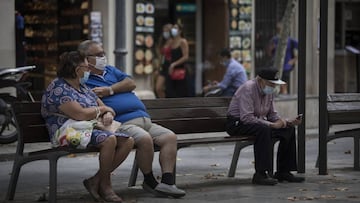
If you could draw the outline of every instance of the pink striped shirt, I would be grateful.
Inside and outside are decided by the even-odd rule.
[[[228,115],[238,118],[244,123],[247,124],[258,123],[262,123],[266,125],[270,125],[270,122],[274,122],[280,118],[277,112],[274,108],[274,94],[266,95],[263,93],[258,81],[258,78],[254,78],[256,79],[249,80],[238,88],[231,100],[228,110]]]

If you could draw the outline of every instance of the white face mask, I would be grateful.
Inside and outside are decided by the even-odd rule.
[[[274,89],[276,88],[266,85],[265,86],[262,90],[264,94],[271,94],[275,93],[276,90]]]
[[[162,33],[164,34],[163,35],[164,39],[168,39],[170,37],[170,33],[167,31]]]
[[[96,65],[95,63],[94,67],[99,70],[104,70],[106,65],[107,65],[107,60],[106,56],[102,56],[104,57],[96,57]]]
[[[171,31],[171,36],[176,37],[178,34],[178,29],[176,28],[172,28]]]

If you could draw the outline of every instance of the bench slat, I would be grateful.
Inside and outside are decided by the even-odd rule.
[[[181,108],[202,107],[218,107],[225,106],[227,107],[230,102],[231,98],[232,97],[209,97],[205,98],[201,97],[189,97],[185,99],[183,98],[172,98],[158,99],[146,100],[142,100],[145,105],[147,109],[166,109]]]
[[[360,94],[356,93],[338,93],[334,94],[329,94],[327,98],[328,102],[348,101],[352,102],[350,101],[360,101]]]
[[[154,120],[154,122],[160,125],[165,126],[173,131],[177,134],[195,133],[208,132],[224,132],[225,128],[225,118],[197,118],[199,119],[186,120],[182,119],[172,120]]]
[[[164,109],[148,109],[148,112],[152,119],[153,120],[167,119],[186,118],[213,117],[211,118],[220,117],[224,117],[226,114],[228,108],[223,106],[224,107],[212,107],[210,110],[208,107],[190,108],[184,108]]]

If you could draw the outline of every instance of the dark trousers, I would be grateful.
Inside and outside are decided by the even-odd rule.
[[[296,144],[295,127],[290,127],[279,129],[273,129],[266,125],[262,124],[245,124],[239,121],[239,119],[231,117],[227,119],[226,128],[227,133],[231,136],[239,136],[244,135],[251,136],[255,136],[254,150],[255,164],[255,168],[256,172],[263,172],[267,171],[269,172],[272,168],[272,138],[279,138],[279,143],[277,155],[277,172],[288,172],[297,170]]]

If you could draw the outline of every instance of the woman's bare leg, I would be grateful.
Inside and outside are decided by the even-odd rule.
[[[165,96],[165,77],[159,74],[157,77],[156,84],[156,93],[159,98],[165,98],[166,94]]]

